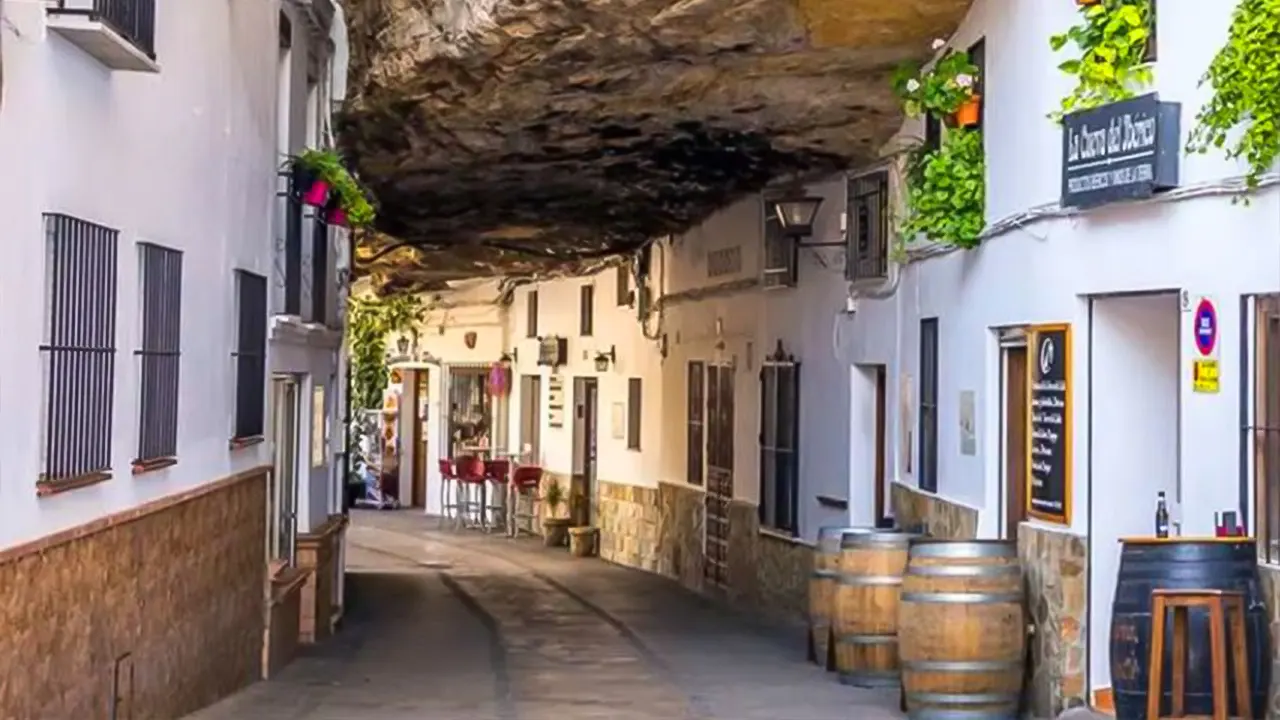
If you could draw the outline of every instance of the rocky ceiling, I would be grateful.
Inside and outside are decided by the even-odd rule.
[[[338,122],[340,143],[379,202],[378,232],[363,251],[392,285],[425,287],[455,278],[498,273],[540,272],[636,247],[657,236],[684,230],[717,209],[776,180],[829,172],[872,158],[901,122],[887,77],[901,62],[927,58],[931,39],[951,35],[972,0],[346,0],[351,56],[348,102]],[[417,249],[389,250],[402,242]]]

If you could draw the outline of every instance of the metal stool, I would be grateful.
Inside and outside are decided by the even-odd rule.
[[[488,492],[488,499],[484,508],[485,513],[484,524],[486,531],[499,526],[505,526],[507,503],[506,494],[511,462],[505,459],[492,459],[484,462],[484,475]],[[497,518],[502,518],[501,523]]]
[[[484,518],[484,499],[485,483],[483,462],[475,456],[462,456],[454,460],[459,491],[458,503],[459,523],[464,528],[482,526]]]
[[[442,528],[447,520],[457,520],[459,507],[458,502],[458,481],[453,462],[449,459],[441,458],[438,463],[441,480],[440,498],[441,502],[441,516],[437,526]]]
[[[538,515],[538,510],[542,472],[541,467],[536,465],[523,465],[517,467],[512,474],[511,479],[512,488],[515,495],[513,506],[511,535],[517,537],[521,529],[519,524],[521,520],[526,520],[528,524],[525,530],[528,534],[537,534],[533,524]],[[527,510],[521,511],[522,503]]]
[[[1205,608],[1209,611],[1213,708],[1213,720],[1228,720],[1227,669],[1227,652],[1230,647],[1234,669],[1236,703],[1241,718],[1253,718],[1249,688],[1244,599],[1242,592],[1203,589],[1185,590],[1159,589],[1152,592],[1152,615],[1151,648],[1147,702],[1147,720],[1163,720],[1160,711],[1164,654],[1165,622],[1167,610],[1173,611],[1172,701],[1170,718],[1183,718],[1186,684],[1189,608]]]

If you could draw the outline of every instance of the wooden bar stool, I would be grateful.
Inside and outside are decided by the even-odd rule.
[[[1202,589],[1186,590],[1158,589],[1152,592],[1152,614],[1151,647],[1147,701],[1147,720],[1165,720],[1160,714],[1164,651],[1166,611],[1173,611],[1172,704],[1170,718],[1185,717],[1184,709],[1188,650],[1189,609],[1204,608],[1209,611],[1213,708],[1213,720],[1228,720],[1227,669],[1227,646],[1231,647],[1237,706],[1241,718],[1254,718],[1250,704],[1249,671],[1247,662],[1244,597],[1242,592]]]

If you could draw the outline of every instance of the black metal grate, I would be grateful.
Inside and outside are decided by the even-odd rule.
[[[141,462],[177,456],[182,284],[182,252],[148,243],[141,243],[142,313],[142,346],[136,353],[140,363],[140,422],[137,460]]]
[[[787,236],[777,216],[774,203],[766,202],[763,225],[765,258],[762,283],[765,288],[794,287],[798,280],[798,246],[794,238]]]
[[[328,295],[327,290],[330,282],[329,265],[329,225],[318,216],[313,224],[312,273],[311,291],[312,307],[312,322],[328,325]]]
[[[761,370],[760,502],[759,517],[762,526],[794,534],[798,532],[799,464],[799,363],[779,360],[767,362]]]
[[[51,11],[55,13],[85,15],[104,23],[154,61],[156,56],[154,44],[155,28],[155,12],[156,0],[92,0],[88,3],[84,0],[58,0]]]
[[[45,361],[46,414],[45,418],[43,484],[73,479],[110,471],[117,311],[117,230],[61,214],[46,214],[48,320],[45,344],[40,347]]]
[[[848,244],[846,266],[846,278],[851,280],[887,278],[888,268],[889,244],[888,174],[884,171],[852,178],[848,182]]]
[[[237,269],[236,274],[238,305],[238,335],[237,348],[234,354],[236,367],[235,416],[233,438],[239,440],[263,437],[265,428],[266,345],[267,323],[267,279],[263,276]]]
[[[704,579],[714,587],[727,588],[729,584],[729,565],[730,507],[733,496],[734,464],[734,384],[733,368],[725,366],[708,366],[707,372],[707,484],[704,509],[705,535],[705,550]]]

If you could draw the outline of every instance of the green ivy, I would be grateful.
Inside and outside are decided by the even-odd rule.
[[[347,215],[347,220],[351,227],[364,227],[372,224],[376,215],[373,207],[366,193],[345,166],[339,156],[331,150],[307,149],[289,160],[309,171],[329,185],[337,197],[338,204]]]
[[[965,248],[975,248],[979,243],[979,237],[985,226],[985,162],[982,132],[978,130],[956,128],[948,131],[940,148],[931,152],[919,151],[913,155],[908,166],[906,214],[899,227],[904,240],[923,235],[934,241]]]
[[[978,77],[978,69],[967,53],[949,50],[923,73],[918,66],[903,66],[898,69],[892,79],[893,88],[903,101],[905,113],[913,117],[928,113],[940,118],[947,118],[952,114],[973,95]]]
[[[348,299],[348,321],[349,359],[352,376],[352,407],[359,409],[375,409],[381,406],[383,391],[387,384],[389,373],[386,361],[386,344],[388,337],[394,333],[411,331],[416,323],[421,320],[423,309],[417,296],[403,295],[384,298],[365,298],[353,296]]]
[[[1250,189],[1257,187],[1260,175],[1270,170],[1280,152],[1280,0],[1241,0],[1234,13],[1227,43],[1215,57],[1200,84],[1208,83],[1214,90],[1213,98],[1199,112],[1187,148],[1190,152],[1206,152],[1210,148],[1225,148],[1232,131],[1243,125],[1243,129],[1225,151],[1228,159],[1244,158],[1250,167],[1245,181]]]
[[[1069,113],[1093,108],[1134,97],[1138,89],[1152,83],[1152,70],[1145,57],[1153,19],[1151,0],[1102,0],[1098,3],[1080,7],[1082,21],[1062,34],[1052,36],[1049,43],[1054,51],[1061,51],[1070,41],[1079,49],[1079,57],[1063,61],[1058,68],[1077,79],[1076,88],[1062,100],[1060,110],[1050,116],[1056,120]]]

